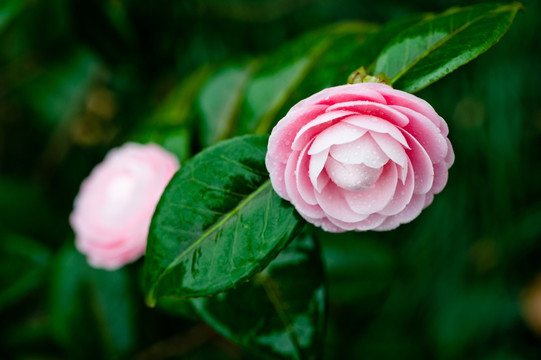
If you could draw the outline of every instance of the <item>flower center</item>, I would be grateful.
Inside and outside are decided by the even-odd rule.
[[[136,186],[136,180],[129,174],[123,174],[117,176],[109,182],[106,191],[106,203],[103,209],[104,215],[108,218],[114,218],[119,215],[123,214],[133,198],[134,193]]]
[[[346,164],[336,161],[333,157],[329,156],[325,164],[325,168],[330,179],[338,186],[344,189],[352,191],[359,191],[373,187],[373,186],[379,178],[383,170],[383,167],[377,168],[373,168],[362,164]]]

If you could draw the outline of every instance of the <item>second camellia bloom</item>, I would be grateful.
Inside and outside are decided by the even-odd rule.
[[[274,128],[270,137],[266,162],[274,189],[283,198],[290,201],[306,220],[331,232],[374,230],[390,230],[417,217],[423,209],[431,203],[434,195],[443,189],[447,181],[449,168],[454,160],[453,149],[447,137],[449,127],[427,102],[415,96],[383,84],[361,83],[328,88],[298,103],[288,113]]]
[[[93,267],[114,270],[141,257],[145,251],[149,226],[156,206],[164,189],[180,165],[175,156],[154,144],[145,144],[128,143],[110,151],[102,163],[98,164],[83,182],[74,203],[74,209],[70,217],[70,222],[76,234],[76,248],[87,256],[88,263]]]

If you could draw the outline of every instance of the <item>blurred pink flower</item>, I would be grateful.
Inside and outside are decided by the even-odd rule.
[[[291,202],[306,220],[331,232],[374,230],[390,230],[417,217],[423,209],[431,203],[434,195],[443,189],[447,181],[449,167],[454,163],[454,153],[448,138],[448,128],[445,122],[426,101],[408,93],[394,89],[387,85],[374,83],[359,83],[328,88],[296,104],[274,128],[269,140],[266,164],[275,191],[283,198]]]
[[[70,223],[76,234],[76,248],[87,256],[88,263],[94,267],[114,270],[141,257],[145,252],[147,236],[152,215],[164,189],[179,167],[176,157],[154,144],[143,145],[134,143],[128,143],[110,151],[102,163],[98,164],[83,182],[74,203],[74,209],[70,217]]]

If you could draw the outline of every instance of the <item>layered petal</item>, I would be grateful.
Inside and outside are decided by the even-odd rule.
[[[351,111],[359,114],[375,116],[388,122],[396,126],[403,127],[408,124],[409,120],[405,115],[389,106],[368,101],[350,101],[352,102],[337,103],[329,107],[326,112],[341,110],[344,111]]]
[[[380,168],[388,162],[389,158],[386,154],[374,140],[370,134],[366,134],[366,135],[348,143],[341,144],[339,143],[332,146],[330,150],[331,156],[339,162],[345,164],[363,164],[369,167],[376,168]]]
[[[407,116],[410,121],[404,128],[407,132],[417,139],[430,157],[432,162],[435,163],[439,162],[444,159],[448,151],[448,145],[445,138],[441,133],[441,130],[426,117],[419,113],[410,109],[400,106],[391,106]]]
[[[111,270],[119,267],[140,257],[145,251],[148,230],[155,207],[165,187],[179,167],[176,157],[154,144],[143,145],[132,143],[127,143],[121,147],[110,151],[102,163],[97,165],[87,179],[83,181],[79,193],[74,201],[74,209],[70,216],[70,223],[76,235],[76,246],[87,258],[90,265]]]
[[[454,161],[454,153],[450,142],[447,137],[448,128],[445,122],[426,101],[383,84],[363,83],[326,89],[298,103],[278,124],[269,140],[269,152],[266,160],[272,183],[279,195],[291,201],[301,215],[308,221],[330,232],[377,230],[390,230],[417,217],[423,209],[432,202],[435,194],[442,191],[448,179],[448,170]],[[300,120],[294,121],[297,113]]]
[[[351,209],[356,212],[362,214],[371,214],[379,212],[387,206],[392,199],[394,195],[398,180],[396,167],[394,164],[390,164],[384,168],[378,180],[373,187],[359,191],[353,191],[343,190],[345,199]]]
[[[288,198],[292,203],[296,204],[296,207],[299,212],[309,217],[315,218],[319,218],[324,217],[324,213],[320,206],[311,204],[305,201],[301,195],[298,188],[297,184],[297,180],[295,174],[295,170],[299,162],[300,152],[294,151],[288,160],[285,173],[289,175],[285,177],[285,182]]]

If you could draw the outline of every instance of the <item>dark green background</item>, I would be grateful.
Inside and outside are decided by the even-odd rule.
[[[72,247],[73,235],[67,220],[80,183],[110,148],[121,144],[162,105],[173,88],[199,68],[270,53],[303,32],[341,20],[359,20],[381,23],[416,12],[440,12],[452,6],[477,3],[469,1],[433,0],[402,1],[234,0],[153,1],[133,0],[5,0],[0,3],[0,359],[130,358],[249,359],[249,354],[221,337],[195,319],[145,307],[139,283],[140,262],[114,273],[91,269]],[[541,241],[541,58],[541,4],[535,0],[524,0],[524,8],[500,43],[476,60],[419,93],[448,121],[456,156],[448,186],[416,221],[389,233],[353,233],[339,236],[318,233],[327,267],[330,307],[324,351],[326,359],[541,359],[541,340],[526,324],[520,309],[521,294],[541,270]],[[189,141],[172,138],[169,145],[185,158],[201,149],[200,134],[190,132]],[[361,66],[352,58],[347,65]]]

